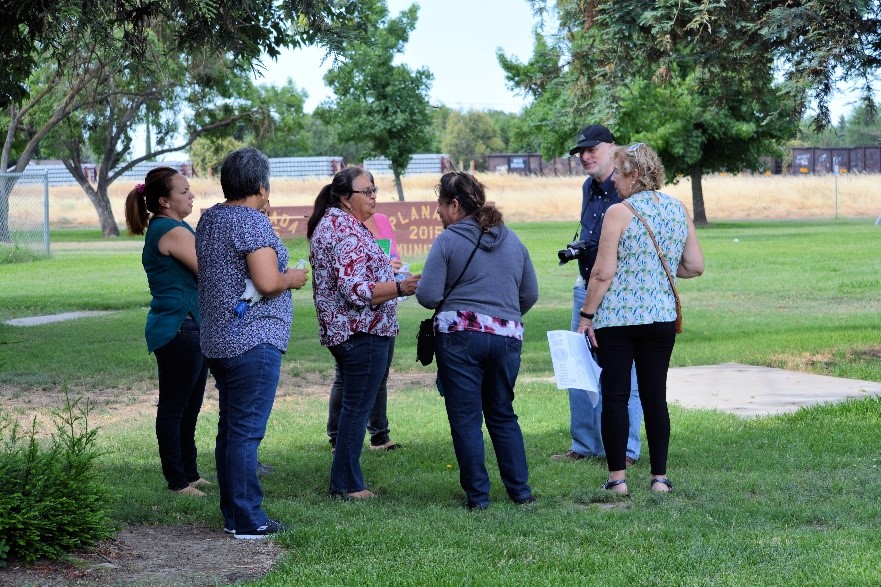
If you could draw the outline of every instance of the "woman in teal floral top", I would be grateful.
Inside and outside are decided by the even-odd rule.
[[[660,492],[670,492],[673,486],[667,478],[666,464],[670,433],[670,422],[666,399],[667,373],[676,335],[676,306],[672,288],[655,246],[645,226],[625,204],[630,204],[650,226],[672,274],[683,279],[703,274],[704,261],[693,223],[679,201],[659,191],[664,179],[663,165],[654,150],[643,142],[626,147],[618,147],[613,154],[614,169],[612,177],[619,195],[625,202],[611,206],[606,213],[596,263],[590,276],[578,331],[586,333],[596,349],[602,367],[601,384],[603,397],[602,434],[607,456],[609,475],[603,489],[627,495],[625,456],[629,422],[627,404],[630,393],[631,363],[635,363],[650,455],[651,475],[650,490]]]

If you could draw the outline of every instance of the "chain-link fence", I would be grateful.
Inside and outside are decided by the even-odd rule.
[[[5,247],[7,253],[16,249],[26,249],[37,254],[50,255],[48,180],[46,172],[29,172],[23,173],[0,173],[0,257]]]

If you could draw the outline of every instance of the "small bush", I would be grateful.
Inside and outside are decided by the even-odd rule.
[[[7,558],[15,558],[27,564],[39,558],[57,559],[69,552],[89,546],[115,535],[116,529],[110,519],[106,489],[95,479],[94,464],[99,455],[95,449],[96,431],[88,428],[89,405],[81,406],[80,401],[68,399],[63,410],[55,414],[55,432],[46,440],[40,441],[36,417],[27,432],[22,435],[20,426],[6,413],[0,412],[0,479],[4,480],[0,486],[0,566],[5,566]]]

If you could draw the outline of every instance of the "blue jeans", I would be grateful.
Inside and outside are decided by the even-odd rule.
[[[280,371],[282,351],[273,345],[265,343],[256,346],[242,354],[231,358],[209,358],[208,360],[219,394],[219,417],[215,453],[221,512],[224,517],[225,527],[244,532],[257,529],[269,520],[262,507],[263,493],[257,474],[257,452],[264,435],[275,397]]]
[[[169,489],[178,491],[200,478],[197,463],[197,453],[195,434],[198,416],[202,406],[208,371],[208,365],[201,351],[199,329],[194,320],[188,316],[173,339],[154,351],[157,363],[159,391],[155,427],[162,470]]]
[[[360,466],[360,459],[368,417],[373,406],[381,383],[387,374],[388,356],[393,337],[372,335],[358,332],[342,343],[327,348],[334,357],[342,379],[342,403],[339,416],[334,456],[331,470],[330,493],[334,495],[343,495],[367,489]]]
[[[583,456],[601,458],[606,456],[601,430],[602,392],[596,408],[592,405],[585,390],[569,389],[571,450]],[[640,429],[642,421],[642,410],[634,364],[631,379],[631,390],[628,406],[630,416],[629,431],[626,448],[626,456],[638,461],[640,455]],[[579,313],[583,306],[587,291],[580,281],[573,289],[572,331],[577,330],[580,318]]]
[[[489,505],[490,480],[485,466],[484,443],[482,424],[484,420],[494,448],[502,481],[510,498],[516,502],[528,501],[532,496],[528,480],[528,470],[522,433],[513,406],[515,381],[519,372],[522,342],[514,338],[479,332],[461,331],[450,333],[437,333],[436,351],[438,374],[443,390],[455,453],[460,470],[460,481],[470,507],[485,507]]]
[[[367,422],[367,430],[370,434],[372,446],[380,446],[389,441],[389,424],[387,414],[387,380],[394,353],[395,341],[392,337],[389,349],[387,367]],[[335,376],[330,393],[327,432],[331,446],[335,446],[340,413],[342,406],[342,378],[338,366],[335,370]]]

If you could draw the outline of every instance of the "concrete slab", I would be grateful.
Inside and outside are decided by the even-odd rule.
[[[744,417],[749,417],[793,412],[805,406],[871,396],[881,396],[881,383],[796,372],[787,370],[728,363],[722,365],[670,368],[668,375],[668,400],[689,408],[716,409]]]
[[[107,315],[115,313],[114,311],[81,311],[77,312],[69,312],[50,315],[27,317],[7,320],[3,323],[13,326],[33,326],[46,324],[68,320],[77,319],[85,317],[90,317]]]

